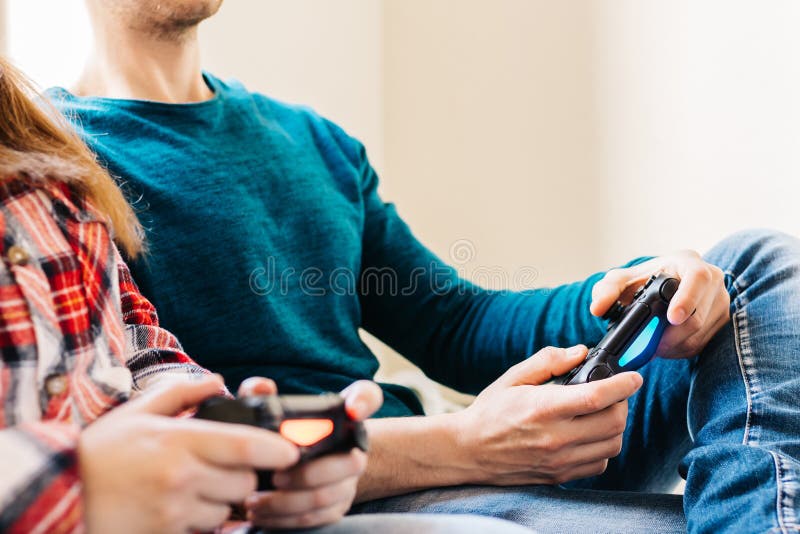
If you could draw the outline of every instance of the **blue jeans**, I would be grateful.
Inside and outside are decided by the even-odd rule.
[[[530,530],[514,523],[498,519],[471,515],[405,514],[385,514],[351,515],[336,523],[328,526],[310,529],[279,531],[294,534],[411,534],[484,534],[488,533],[509,534],[531,534]],[[229,533],[232,534],[267,534],[278,531],[253,528],[244,526]]]
[[[542,532],[675,532],[793,532],[799,530],[800,478],[800,240],[771,231],[747,231],[729,237],[707,253],[706,260],[725,270],[732,319],[697,357],[689,360],[656,359],[641,370],[645,384],[629,402],[629,415],[622,453],[611,461],[605,474],[558,487],[524,487],[516,488],[470,487],[437,489],[365,503],[354,508],[354,513],[401,511],[486,514],[515,521]],[[667,495],[681,476],[687,481],[684,496]]]

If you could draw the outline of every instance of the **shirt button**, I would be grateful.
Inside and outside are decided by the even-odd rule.
[[[45,381],[45,389],[48,395],[51,397],[59,396],[65,392],[67,388],[67,377],[64,375],[52,375],[47,377]]]
[[[7,258],[9,262],[13,265],[26,265],[30,259],[30,255],[26,250],[21,247],[17,245],[12,245],[7,252]]]

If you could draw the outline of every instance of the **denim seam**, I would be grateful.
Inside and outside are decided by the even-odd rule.
[[[734,311],[732,319],[734,330],[736,350],[743,382],[745,387],[747,407],[746,421],[742,444],[749,446],[758,446],[758,435],[753,435],[757,427],[753,425],[754,411],[753,397],[758,394],[758,382],[755,370],[752,365],[752,353],[750,345],[746,307],[749,302],[743,290],[749,285],[742,277],[732,279],[732,285],[737,298],[732,299]],[[796,518],[787,516],[794,515],[787,503],[790,497],[786,487],[790,481],[784,480],[785,467],[781,458],[772,451],[768,451],[773,458],[775,466],[776,482],[776,514],[779,532],[788,534],[790,528],[795,531],[798,527]]]
[[[742,442],[743,445],[750,445],[750,432],[752,423],[753,387],[746,363],[746,357],[744,353],[749,351],[749,338],[747,334],[748,322],[746,312],[747,298],[743,291],[747,284],[740,278],[735,277],[732,273],[726,273],[732,279],[732,288],[735,292],[736,297],[732,300],[734,309],[732,319],[735,341],[734,345],[736,349],[740,372],[745,390],[747,406],[746,419]]]
[[[793,505],[793,495],[796,495],[799,489],[797,483],[791,480],[786,474],[792,469],[786,463],[784,458],[780,455],[770,451],[774,458],[778,475],[778,495],[779,523],[785,532],[800,530],[800,526],[797,521],[797,517]]]

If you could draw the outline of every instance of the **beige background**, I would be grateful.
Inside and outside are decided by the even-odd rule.
[[[524,267],[536,268],[539,285],[567,281],[642,254],[657,254],[684,247],[705,250],[725,234],[747,226],[772,226],[800,235],[797,205],[800,191],[800,3],[793,0],[336,0],[227,0],[219,15],[202,28],[206,67],[219,74],[237,76],[249,86],[282,99],[310,104],[363,140],[383,179],[382,194],[395,202],[416,233],[439,254],[447,259],[452,245],[467,239],[473,260],[460,266],[468,277],[479,267],[497,266],[511,278]],[[65,72],[77,72],[88,37],[79,0],[6,0],[12,7],[11,54],[43,84],[68,83]]]

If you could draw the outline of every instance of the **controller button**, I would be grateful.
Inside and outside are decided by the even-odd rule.
[[[591,382],[607,378],[613,374],[610,368],[604,365],[601,365],[592,370],[589,374],[587,378],[587,382]]]
[[[297,419],[295,420],[286,420],[281,423],[279,428],[279,432],[283,437],[300,446],[310,446],[324,439],[332,434],[334,429],[334,423],[329,419]]]
[[[663,300],[670,301],[676,292],[679,284],[677,279],[673,278],[670,278],[663,283],[660,289],[660,294]]]

